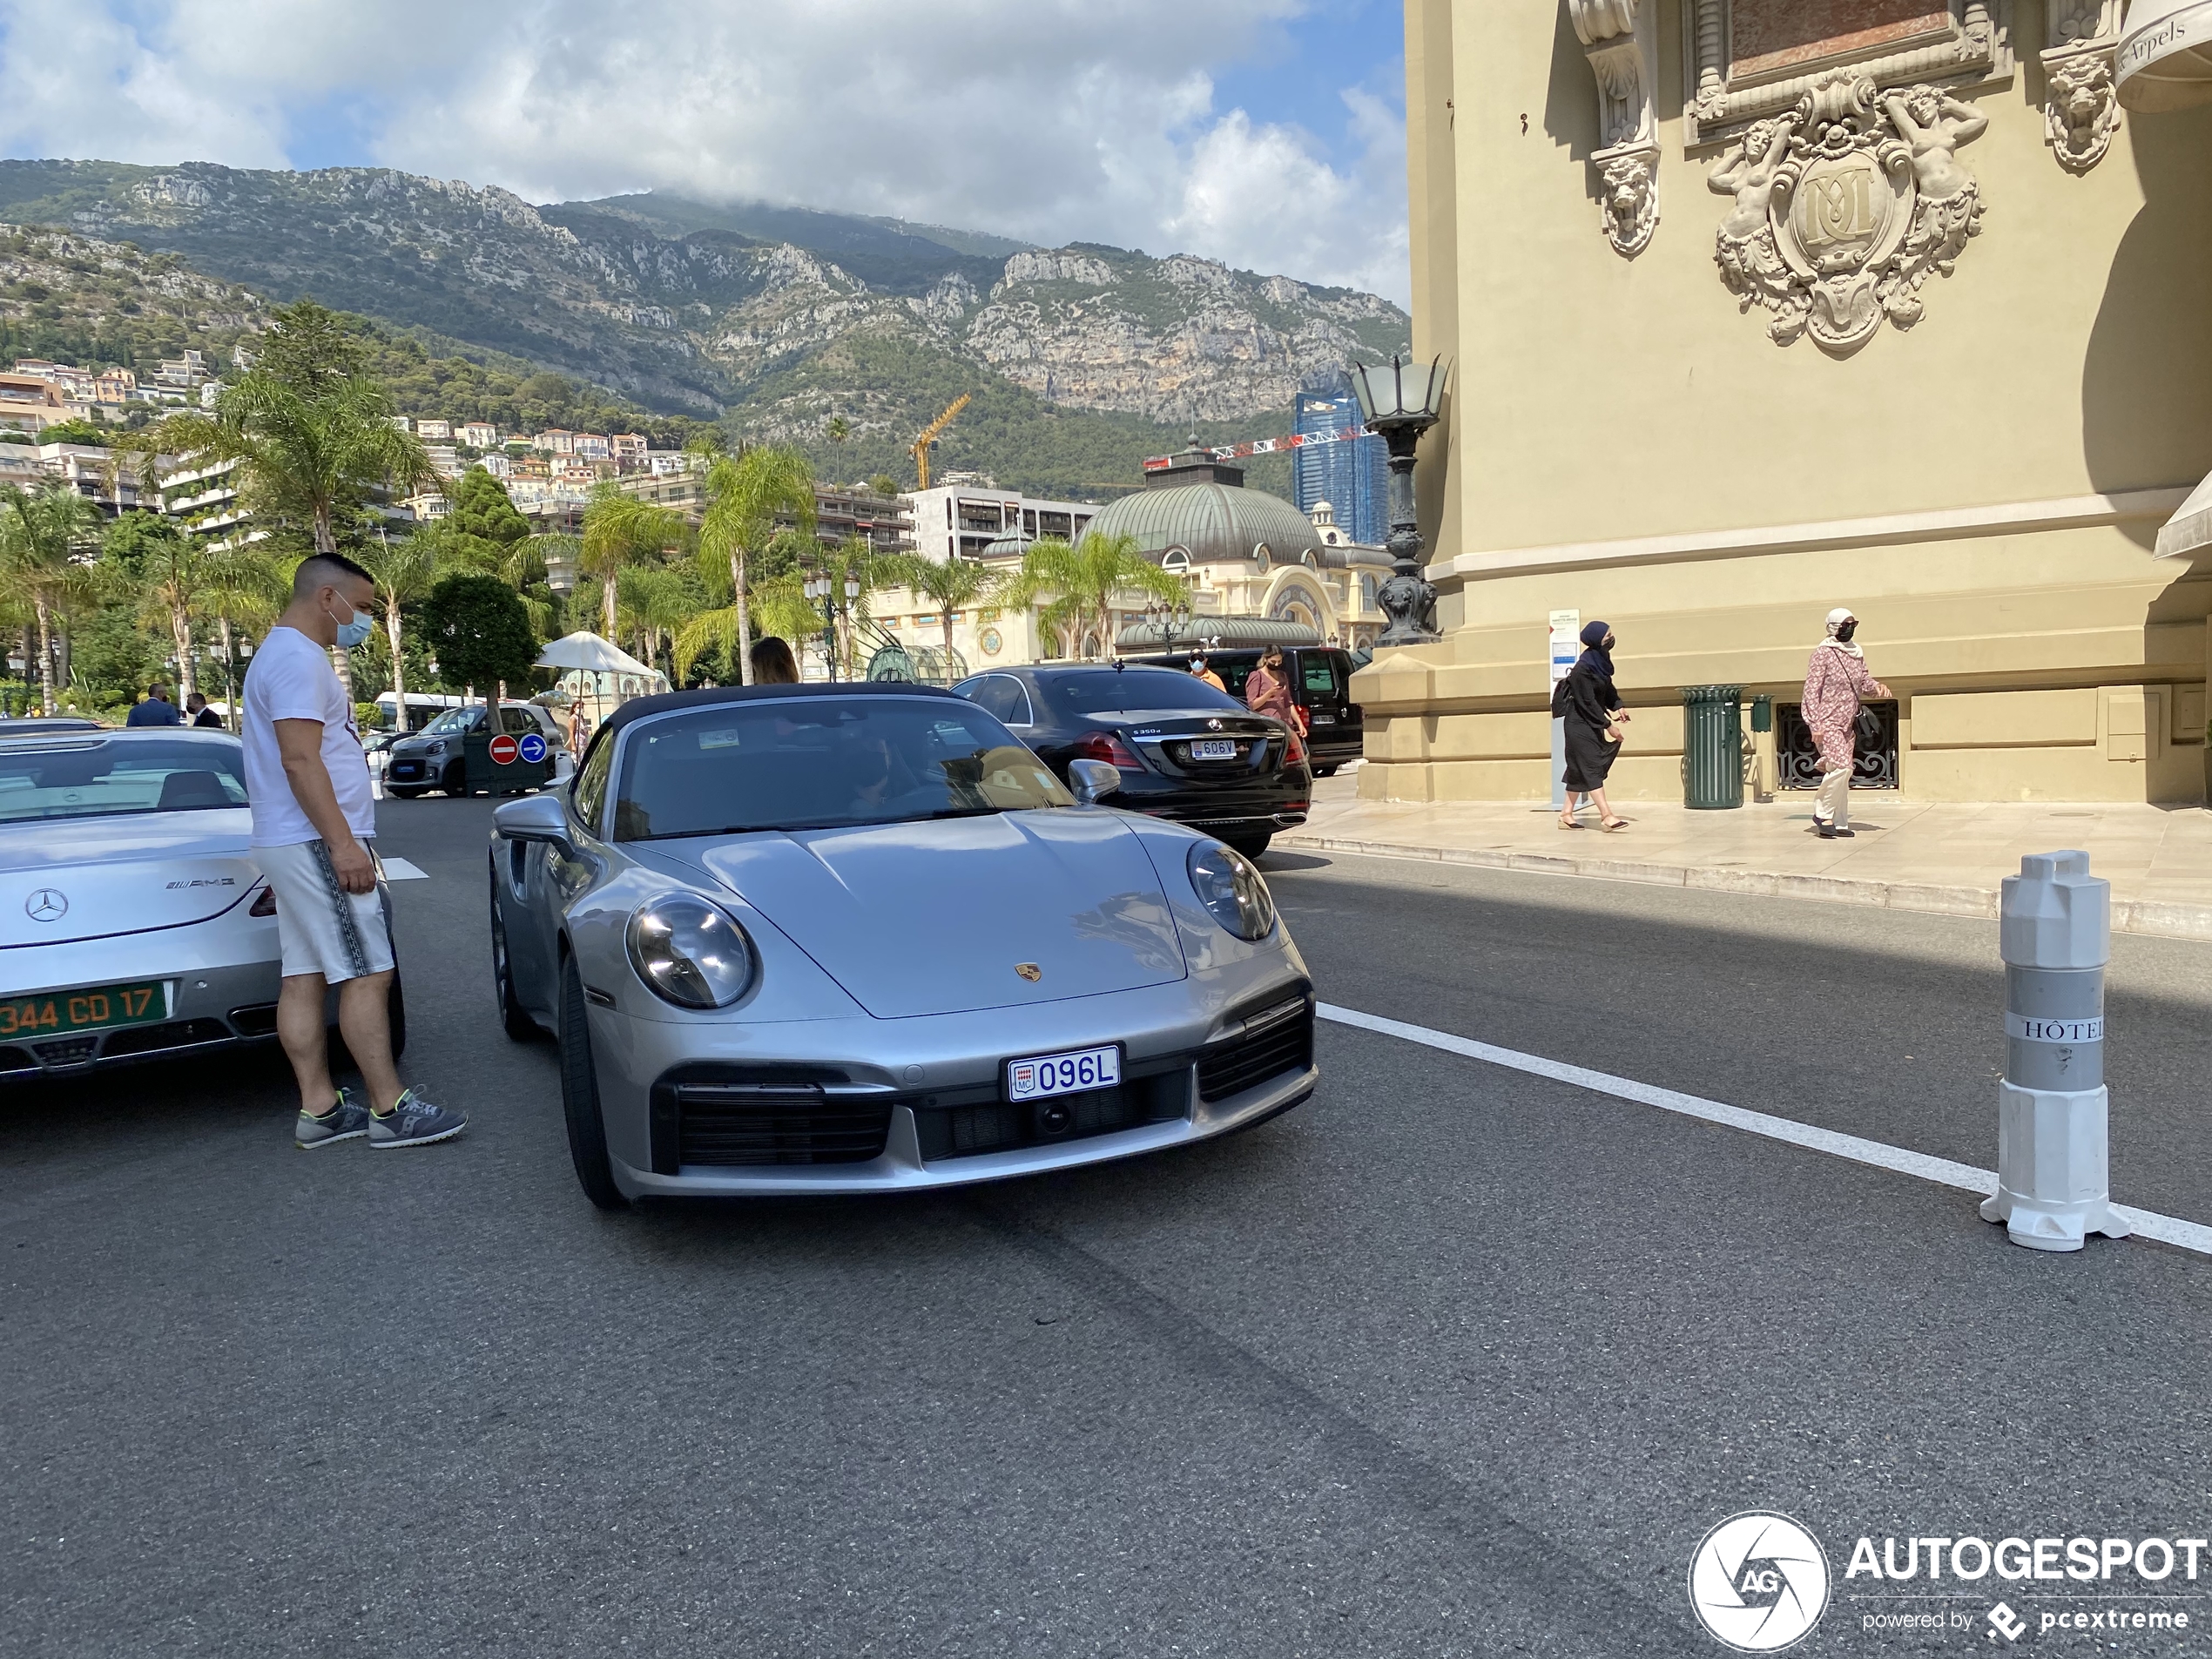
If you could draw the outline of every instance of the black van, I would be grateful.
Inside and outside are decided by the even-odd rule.
[[[1356,668],[1349,652],[1334,646],[1281,646],[1293,699],[1306,710],[1310,724],[1308,745],[1315,776],[1330,777],[1343,765],[1361,758],[1364,752],[1364,724],[1361,708],[1350,700],[1350,679]],[[1263,651],[1258,647],[1226,648],[1204,653],[1210,669],[1221,678],[1229,694],[1243,701],[1246,680],[1258,665]],[[1187,670],[1196,651],[1180,649],[1163,654],[1123,658],[1125,661]]]

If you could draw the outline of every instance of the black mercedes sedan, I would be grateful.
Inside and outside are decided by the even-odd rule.
[[[1101,804],[1157,816],[1198,828],[1251,858],[1259,857],[1276,833],[1304,823],[1310,811],[1312,773],[1303,739],[1280,720],[1254,713],[1223,692],[1183,672],[1158,667],[1121,664],[1042,665],[989,671],[965,680],[954,688],[1004,723],[1063,779],[1075,759],[1103,761],[1120,770],[1120,785]]]

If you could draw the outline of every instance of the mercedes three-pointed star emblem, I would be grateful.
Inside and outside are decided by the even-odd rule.
[[[64,894],[53,888],[42,888],[31,894],[25,902],[25,912],[32,920],[41,922],[51,922],[59,920],[68,911],[68,901]]]

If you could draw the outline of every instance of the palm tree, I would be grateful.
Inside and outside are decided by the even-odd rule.
[[[619,572],[617,583],[619,610],[641,637],[640,658],[657,667],[664,639],[671,644],[704,606],[705,597],[696,572],[677,565],[636,566]]]
[[[240,725],[237,680],[236,630],[259,634],[273,624],[289,597],[289,578],[283,564],[253,543],[222,543],[206,550],[201,562],[201,591],[216,617],[224,657],[229,729],[236,732]]]
[[[795,644],[821,630],[821,614],[804,594],[804,576],[792,573],[766,578],[755,583],[749,598],[749,618],[762,637],[779,636]],[[738,651],[739,624],[738,608],[733,604],[697,612],[677,631],[672,655],[678,681],[685,678],[698,658],[714,651],[734,657]]]
[[[143,624],[167,627],[177,663],[180,703],[199,690],[193,619],[201,604],[203,546],[192,536],[165,523],[158,523],[158,533],[145,535],[137,542],[139,555],[135,573],[122,565],[110,565],[103,573],[113,587],[126,593],[135,590]]]
[[[841,598],[849,582],[858,591],[840,613],[840,652],[848,676],[853,671],[857,624],[872,620],[871,597],[877,592],[911,583],[914,556],[884,552],[860,536],[851,536],[833,549],[825,550],[821,556],[824,573],[831,579],[833,591]]]
[[[583,510],[582,533],[575,544],[577,563],[582,573],[597,579],[603,587],[604,635],[611,644],[618,639],[618,576],[624,568],[686,540],[691,533],[681,511],[627,496],[609,481],[596,487]],[[541,556],[550,549],[551,537],[531,538]]]
[[[306,526],[316,553],[337,552],[335,525],[340,514],[367,501],[381,487],[414,492],[442,483],[421,440],[393,425],[388,399],[364,377],[341,376],[309,394],[256,369],[225,388],[212,412],[184,410],[118,441],[116,449],[150,455],[164,452],[184,456],[190,466],[231,458],[242,462],[243,490],[258,516]]]
[[[259,519],[307,528],[314,553],[335,553],[337,520],[384,488],[412,492],[443,485],[421,440],[393,425],[389,401],[367,377],[335,368],[329,374],[305,382],[255,368],[220,392],[213,411],[183,410],[117,441],[110,467],[119,467],[125,454],[143,456],[149,470],[157,454],[184,456],[187,467],[232,458],[241,462],[241,496]],[[344,650],[334,647],[333,661],[351,698],[350,665]]]
[[[15,485],[0,486],[0,578],[14,596],[28,603],[35,616],[38,637],[42,711],[51,717],[57,709],[53,643],[57,615],[66,607],[91,597],[99,581],[90,557],[103,523],[98,508],[63,480],[49,480],[28,492]]]
[[[905,561],[904,582],[914,593],[930,600],[939,614],[944,641],[944,658],[949,672],[954,656],[953,637],[953,614],[994,598],[1008,583],[1006,573],[955,554],[941,563],[916,556]]]
[[[392,661],[392,678],[400,730],[407,730],[404,661],[402,647],[402,606],[423,598],[447,571],[451,562],[442,538],[419,531],[395,543],[380,535],[378,545],[361,550],[361,562],[370,572],[382,608]]]
[[[698,536],[701,561],[727,562],[733,597],[735,644],[742,685],[753,683],[749,652],[752,631],[748,605],[747,556],[765,545],[781,521],[793,523],[803,536],[813,536],[815,521],[813,481],[806,460],[796,450],[784,446],[756,446],[736,456],[718,455],[710,462],[705,486],[708,503]]]
[[[1034,542],[1024,556],[1020,572],[1004,588],[1007,603],[1017,607],[1039,606],[1039,624],[1059,632],[1078,651],[1086,637],[1095,632],[1109,659],[1114,651],[1112,617],[1116,598],[1126,592],[1169,601],[1187,595],[1185,583],[1141,553],[1132,535],[1103,536],[1093,532],[1074,546],[1056,537]]]

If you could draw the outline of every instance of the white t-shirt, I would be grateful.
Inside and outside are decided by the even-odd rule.
[[[337,804],[357,840],[368,840],[374,834],[374,814],[369,775],[356,726],[354,711],[324,648],[299,631],[280,625],[273,629],[251,658],[244,685],[242,736],[246,776],[251,805],[253,846],[293,846],[320,839],[320,833],[296,801],[285,772],[273,723],[289,718],[322,724],[321,758],[330,777]]]

